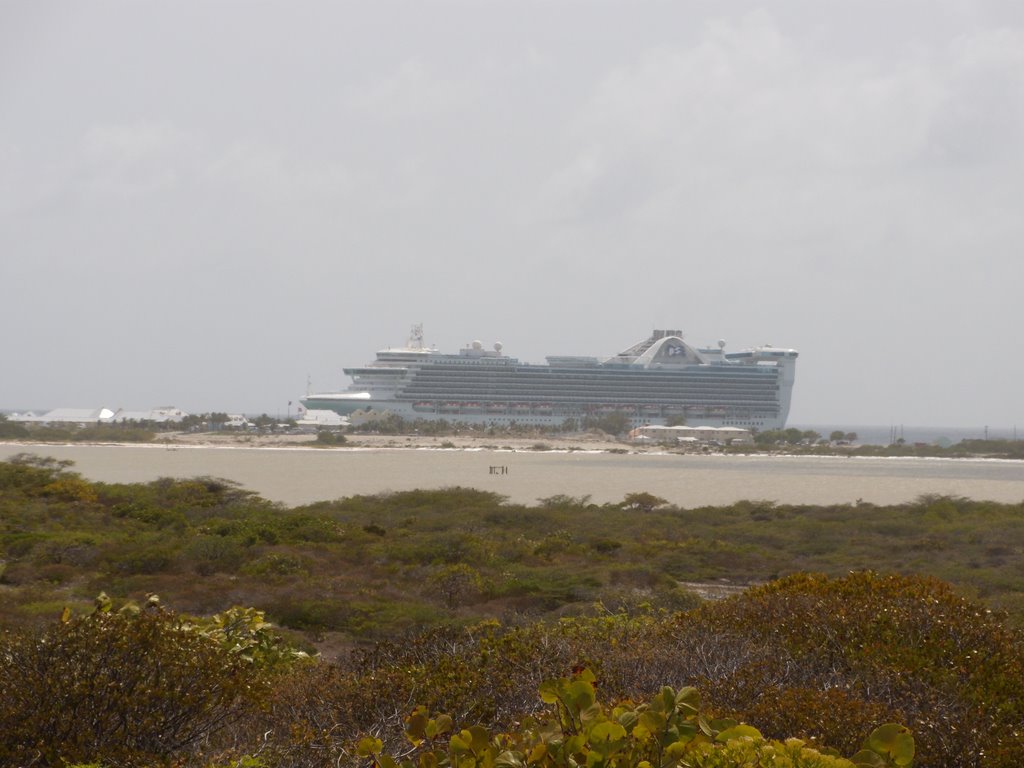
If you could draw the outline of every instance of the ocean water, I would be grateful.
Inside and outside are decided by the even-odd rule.
[[[75,461],[75,469],[90,479],[112,482],[142,482],[164,477],[214,476],[231,480],[270,499],[293,505],[354,495],[425,488],[464,486],[497,492],[516,502],[529,504],[554,495],[590,496],[597,503],[618,502],[629,492],[648,491],[686,508],[728,504],[744,499],[813,504],[868,502],[882,504],[903,503],[924,494],[953,495],[1015,503],[1024,501],[1024,462],[1003,460],[690,455],[468,450],[248,448],[220,447],[106,446],[33,446],[31,452]],[[26,447],[0,443],[0,460],[24,451]]]
[[[965,439],[999,439],[1014,440],[1018,439],[1018,429],[1013,426],[980,425],[975,427],[924,427],[909,425],[897,424],[860,426],[850,425],[789,425],[801,430],[813,430],[826,437],[834,431],[855,432],[858,436],[858,442],[866,444],[887,445],[901,437],[908,443],[924,443],[929,445],[946,442],[953,444]],[[1019,437],[1024,440],[1024,428],[1022,428]]]

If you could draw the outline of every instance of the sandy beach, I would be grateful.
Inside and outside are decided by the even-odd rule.
[[[647,452],[651,450],[664,451],[664,447],[629,443],[593,433],[584,433],[571,436],[472,436],[454,435],[442,436],[351,434],[346,436],[347,444],[336,448],[341,450],[357,448],[381,449],[385,448],[487,450],[538,450],[543,446],[550,450],[563,451],[577,450]],[[316,434],[264,434],[258,435],[239,433],[166,433],[155,439],[156,444],[244,448],[309,448],[316,445]],[[328,446],[325,450],[336,449]]]

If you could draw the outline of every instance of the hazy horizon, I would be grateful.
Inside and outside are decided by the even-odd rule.
[[[856,5],[803,0],[674,3],[667,0],[466,0],[354,2],[60,0],[0,5],[0,327],[4,329],[0,408],[177,406],[186,410],[282,414],[306,392],[347,387],[341,367],[363,365],[382,347],[403,345],[412,323],[424,323],[426,341],[450,352],[477,338],[529,363],[553,354],[612,355],[660,328],[680,328],[695,346],[726,340],[730,350],[766,343],[800,350],[789,423],[1010,428],[1024,419],[1019,383],[1024,377],[1015,317],[1024,278],[1024,4],[1002,0],[866,0]]]

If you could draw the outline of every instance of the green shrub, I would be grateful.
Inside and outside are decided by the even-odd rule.
[[[622,548],[622,543],[616,540],[604,537],[595,539],[590,542],[590,547],[601,554],[610,554]]]
[[[177,548],[171,543],[150,540],[146,541],[124,542],[114,544],[105,549],[101,558],[104,569],[108,574],[117,574],[123,576],[141,574],[150,575],[170,571],[176,567],[178,556]]]
[[[98,612],[88,616],[66,619],[36,637],[4,635],[0,641],[0,656],[5,660],[0,689],[0,764],[62,766],[67,762],[98,761],[106,765],[133,766],[154,765],[185,754],[239,716],[258,689],[251,665],[213,640],[188,627],[172,613],[159,609],[148,609],[138,614]]]
[[[430,717],[428,708],[418,706],[405,720],[407,740],[418,750],[418,765],[445,768],[498,765],[504,768],[577,768],[582,765],[591,768],[745,768],[756,766],[803,768],[853,768],[858,765],[879,768],[904,768],[914,761],[914,741],[907,728],[892,723],[874,729],[851,760],[812,748],[795,738],[783,742],[766,740],[755,728],[728,720],[711,720],[701,712],[699,692],[689,687],[677,691],[665,686],[648,702],[637,705],[627,700],[611,708],[598,703],[594,675],[585,669],[571,679],[546,680],[539,686],[540,698],[549,708],[536,718],[529,718],[511,732],[494,734],[480,724],[458,729],[449,715]],[[385,753],[382,739],[365,736],[357,745],[357,755],[370,758],[381,768],[415,768],[413,760],[398,760]]]
[[[323,599],[299,599],[275,602],[268,607],[268,613],[282,626],[302,631],[319,632],[327,630],[345,630],[351,614],[350,606],[342,601]]]
[[[293,554],[272,552],[242,566],[241,573],[251,576],[259,576],[284,577],[309,574],[309,567],[305,559]]]
[[[1024,716],[1024,659],[1021,638],[984,607],[954,594],[949,586],[932,579],[861,572],[839,579],[803,574],[776,581],[727,601],[707,605],[677,622],[680,638],[694,643],[710,637],[728,637],[734,648],[734,659],[703,672],[712,705],[767,725],[768,734],[801,733],[840,743],[851,738],[850,723],[873,719],[884,710],[887,718],[914,722],[921,766],[969,765],[984,752],[984,766],[1007,768],[1024,764],[1024,743],[1018,726]],[[824,698],[805,695],[807,690],[842,691],[829,708]]]
[[[321,429],[317,431],[316,440],[316,444],[320,446],[329,446],[344,445],[348,442],[346,436],[339,432]]]
[[[184,557],[192,563],[197,573],[205,576],[220,572],[225,573],[235,573],[247,558],[248,554],[245,547],[237,541],[231,538],[220,536],[200,536],[193,541],[185,548]]]

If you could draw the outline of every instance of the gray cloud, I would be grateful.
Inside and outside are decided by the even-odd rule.
[[[0,307],[6,337],[0,406],[176,404],[189,409],[279,410],[303,391],[307,372],[318,386],[343,386],[342,365],[363,363],[381,346],[402,343],[409,323],[425,321],[429,340],[450,349],[472,338],[503,340],[509,353],[533,361],[551,353],[614,353],[658,326],[683,327],[697,343],[724,337],[734,346],[770,341],[802,350],[792,417],[796,422],[1002,424],[1021,422],[1016,384],[1024,373],[1013,335],[1022,268],[1019,206],[1024,184],[1024,14],[1017,3],[955,0],[841,4],[791,0],[778,3],[558,2],[208,3],[143,4],[97,0],[83,3],[5,5],[0,18],[0,284],[14,287]]]

